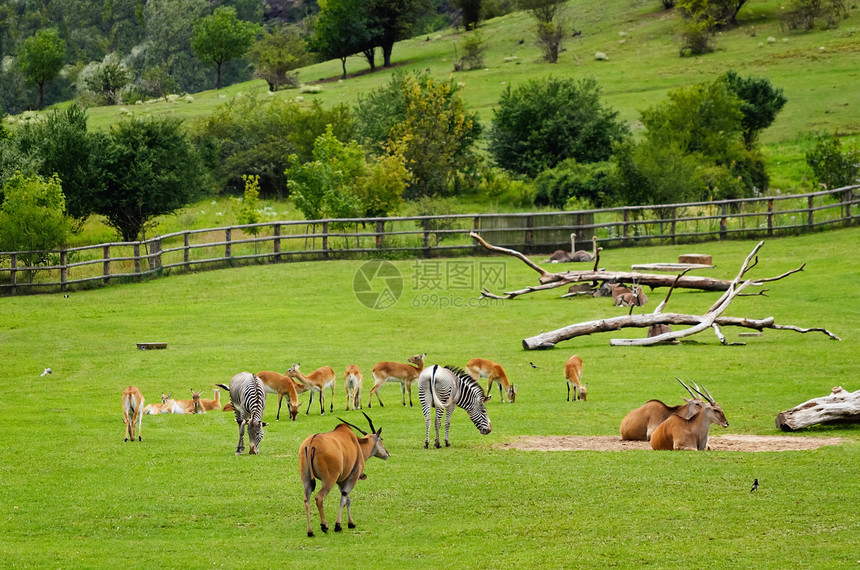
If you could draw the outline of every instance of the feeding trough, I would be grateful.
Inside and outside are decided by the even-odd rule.
[[[142,342],[140,343],[136,343],[137,348],[141,350],[166,349],[167,347],[167,342]]]

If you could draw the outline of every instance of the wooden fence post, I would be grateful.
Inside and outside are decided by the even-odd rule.
[[[139,242],[134,244],[133,248],[134,264],[134,272],[136,276],[137,281],[140,281],[141,277],[140,251],[140,246]]]
[[[186,231],[183,236],[184,249],[183,250],[183,259],[186,269],[190,268],[190,232]]]
[[[773,236],[773,218],[774,216],[773,212],[774,202],[773,198],[769,198],[767,206],[767,236],[769,237]]]
[[[622,240],[622,246],[626,248],[629,244],[629,210],[625,209],[623,212]]]
[[[808,203],[808,226],[811,228],[813,225],[813,220],[814,216],[813,207],[814,197],[810,195],[807,199]]]
[[[322,242],[323,254],[324,258],[329,258],[328,245],[328,222],[326,221],[322,223],[322,231],[323,235],[322,238]]]
[[[108,285],[110,280],[110,245],[103,245],[103,271],[104,281],[105,285]]]
[[[424,257],[429,258],[431,254],[430,245],[430,241],[429,237],[430,233],[430,220],[431,219],[427,218],[422,221],[423,231],[423,237]]]
[[[229,227],[225,229],[225,259],[229,260],[232,256],[231,237],[231,232],[232,228]]]
[[[66,291],[67,287],[66,280],[67,282],[67,253],[65,249],[61,249],[60,254],[60,269],[61,287],[61,291]]]
[[[531,252],[533,243],[533,216],[529,215],[526,218],[526,227],[524,239],[525,240],[524,249],[525,252]]]
[[[277,223],[273,227],[274,237],[273,243],[274,259],[276,262],[280,262],[282,258],[280,253],[281,251],[281,224]]]
[[[727,218],[728,204],[724,201],[721,206],[721,212],[722,216],[720,219],[720,239],[722,240],[726,239],[727,235]]]
[[[157,235],[152,242],[150,250],[150,261],[149,265],[151,270],[159,271],[161,269],[162,263],[161,253],[162,245],[161,237]]]
[[[845,212],[845,216],[847,220],[848,226],[852,225],[853,220],[852,219],[851,206],[851,202],[853,198],[853,189],[849,189],[845,191],[845,193],[843,200],[846,205]]]
[[[671,210],[671,219],[670,226],[671,242],[674,246],[676,243],[676,218],[677,210],[674,206]]]
[[[10,274],[11,294],[16,296],[17,292],[17,253],[13,252],[10,257],[10,267],[11,269]]]
[[[376,220],[376,233],[375,237],[376,241],[376,246],[379,250],[383,248],[383,242],[384,220]]]

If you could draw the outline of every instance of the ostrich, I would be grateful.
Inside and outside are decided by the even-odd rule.
[[[575,233],[571,233],[571,251],[567,252],[563,250],[556,250],[545,263],[556,263],[585,262],[592,261],[595,257],[597,253],[597,240],[596,236],[592,236],[593,252],[588,252],[584,250],[576,250],[575,245]]]

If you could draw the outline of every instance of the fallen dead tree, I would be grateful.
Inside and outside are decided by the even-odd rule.
[[[743,280],[746,274],[758,264],[757,254],[765,242],[759,242],[745,260],[733,281],[727,281],[723,295],[702,315],[670,313],[663,312],[674,289],[696,278],[686,276],[685,271],[673,277],[668,277],[665,283],[670,288],[666,297],[651,314],[624,316],[579,323],[524,339],[522,343],[526,350],[552,348],[559,342],[581,336],[633,327],[649,328],[659,325],[690,325],[683,330],[662,332],[646,338],[632,339],[611,339],[610,344],[614,346],[642,346],[675,341],[711,328],[722,344],[728,344],[721,330],[721,326],[735,326],[749,328],[760,331],[764,329],[789,330],[801,333],[820,332],[835,340],[842,340],[825,328],[803,328],[792,325],[777,324],[774,318],[754,319],[722,316],[736,297],[746,295],[764,295],[767,289],[754,293],[744,293],[751,287],[759,287],[768,282],[777,281],[804,269],[805,264],[775,277]],[[535,264],[519,252],[490,245],[473,232],[472,236],[488,249],[515,256],[540,273],[542,285],[493,297],[508,299],[524,293],[551,288],[558,280],[565,284],[573,282],[566,277],[578,272],[550,273]],[[619,273],[593,271],[588,278],[582,280],[606,280]],[[636,274],[639,284],[647,284],[640,274]],[[483,296],[493,296],[486,290]]]
[[[784,431],[793,431],[819,424],[833,424],[860,423],[860,390],[853,392],[846,391],[840,385],[832,389],[831,394],[810,400],[791,409],[778,414],[775,422],[777,427]]]

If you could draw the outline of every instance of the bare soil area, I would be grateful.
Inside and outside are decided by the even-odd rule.
[[[642,449],[651,450],[650,442],[634,441],[624,441],[618,436],[522,436],[511,441],[497,445],[496,449],[513,449],[531,451],[579,451],[583,450],[600,451],[620,451]],[[735,451],[754,452],[811,450],[830,445],[841,445],[845,438],[833,437],[758,436],[754,435],[735,435],[729,434],[709,438],[709,447],[715,451]]]

